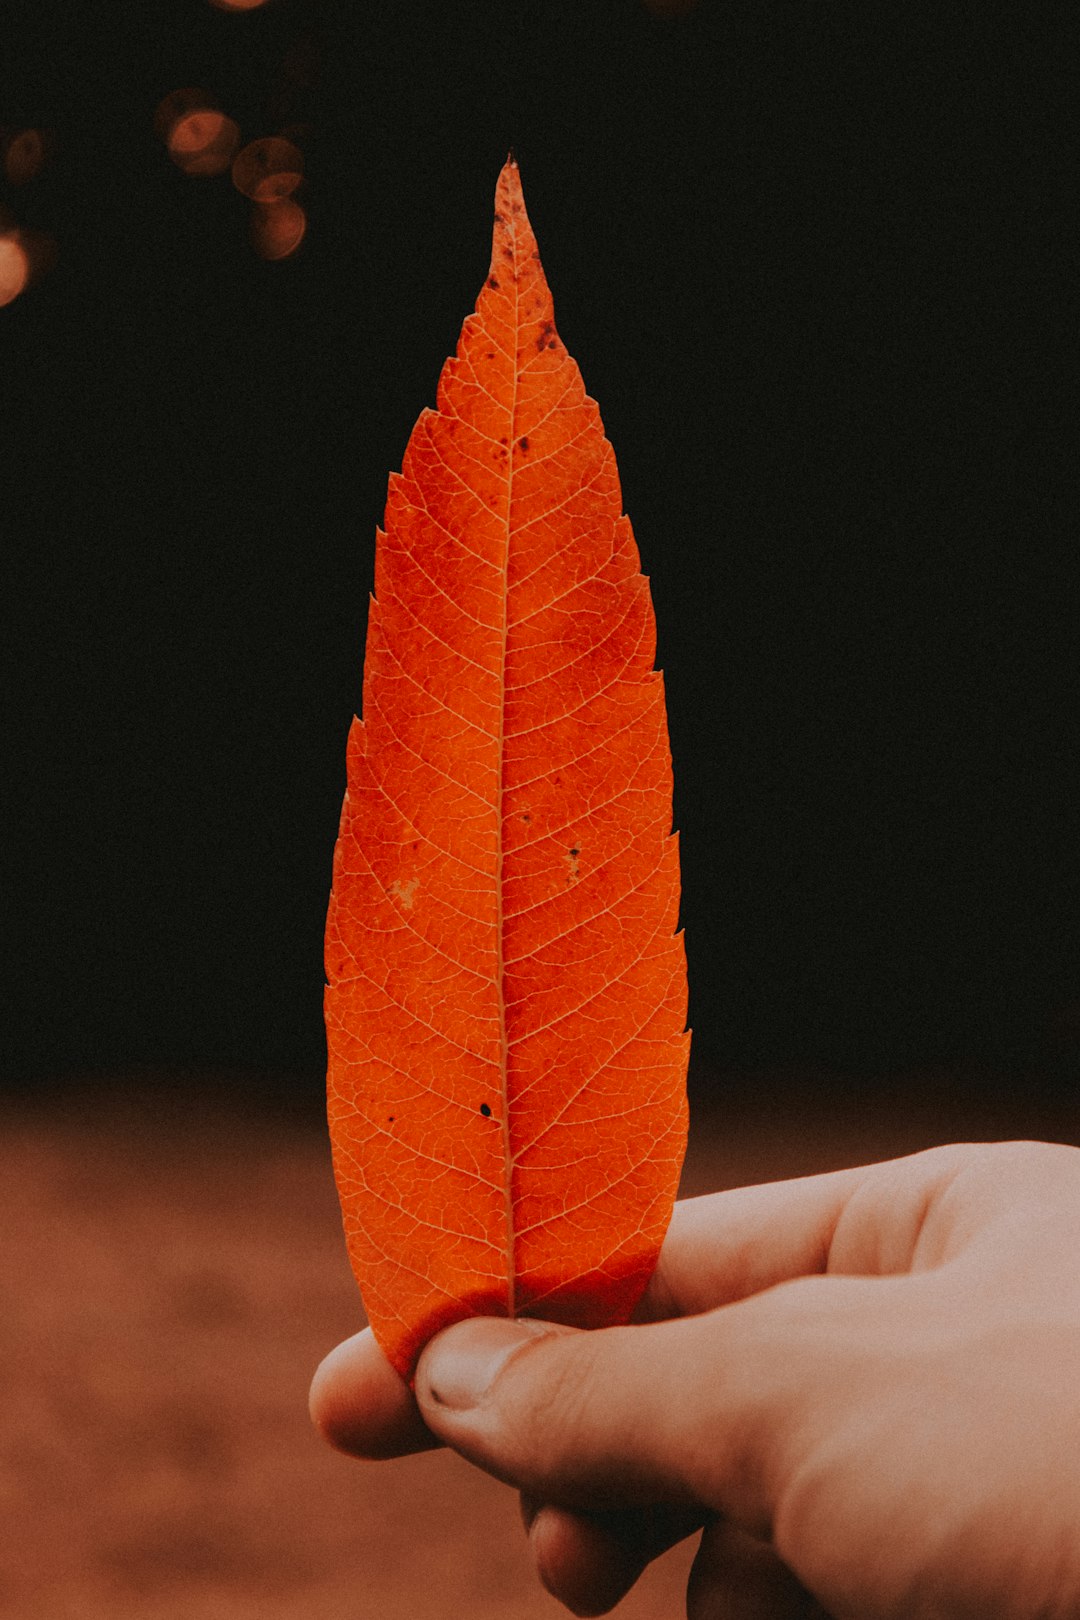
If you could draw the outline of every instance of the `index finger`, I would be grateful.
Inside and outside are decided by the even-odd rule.
[[[842,1211],[876,1165],[723,1191],[677,1201],[655,1270],[632,1319],[647,1322],[700,1313],[750,1296],[792,1278],[826,1271],[833,1237]]]
[[[678,1202],[654,1273],[632,1320],[648,1322],[696,1314],[755,1295],[783,1282],[817,1274],[886,1275],[940,1262],[960,1239],[944,1211],[943,1194],[963,1171],[978,1172],[991,1189],[1000,1182],[1001,1166],[988,1145],[947,1144],[904,1157],[807,1177],[734,1189]],[[928,1226],[935,1223],[935,1241],[927,1245]]]

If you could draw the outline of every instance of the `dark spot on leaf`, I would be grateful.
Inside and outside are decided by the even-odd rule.
[[[548,342],[547,346],[549,350],[554,350],[557,346],[554,337]]]
[[[522,813],[522,820],[526,823],[531,823],[531,815],[528,813]]]
[[[488,286],[497,290],[500,284],[496,276],[493,274],[488,277]]]
[[[523,452],[527,452],[529,448],[529,440],[526,435],[519,440],[519,446]]]
[[[545,321],[536,340],[536,347],[538,352],[542,350],[546,347],[554,347],[554,341],[553,337],[554,329],[551,321]]]
[[[505,223],[503,215],[497,211],[494,213],[494,223],[501,224]]]
[[[487,1103],[480,1104],[480,1113],[485,1117],[490,1118],[492,1112],[490,1107]]]
[[[574,859],[578,858],[580,854],[580,849],[577,847],[572,847],[569,851],[570,856]]]
[[[388,1115],[388,1123],[394,1123],[396,1116],[392,1115]]]

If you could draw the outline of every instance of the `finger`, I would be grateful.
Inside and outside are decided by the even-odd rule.
[[[826,1613],[767,1543],[747,1534],[729,1521],[719,1518],[706,1526],[692,1569],[687,1590],[687,1620],[827,1620]]]
[[[412,1393],[379,1348],[369,1328],[338,1345],[320,1364],[313,1378],[308,1405],[314,1425],[332,1446],[349,1454],[375,1460],[409,1454],[437,1447],[440,1443],[425,1425]]]
[[[825,1271],[832,1237],[843,1210],[869,1172],[866,1168],[735,1189],[677,1202],[657,1266],[635,1315],[637,1321],[651,1321],[699,1313],[752,1295],[789,1278]]]
[[[644,1322],[700,1313],[747,1297],[794,1278],[828,1272],[879,1274],[909,1269],[929,1205],[952,1180],[973,1150],[954,1144],[896,1160],[825,1174],[727,1191],[677,1202],[656,1270],[634,1316]]]
[[[526,1499],[523,1504],[533,1554],[543,1586],[577,1616],[605,1615],[621,1601],[651,1561],[703,1527],[701,1512],[661,1507],[606,1514],[583,1514]],[[752,1536],[725,1519],[709,1516],[690,1576],[687,1595],[687,1620],[828,1620],[823,1609],[766,1542]]]
[[[890,1281],[839,1278],[803,1280],[708,1314],[675,1321],[585,1332],[537,1322],[481,1318],[458,1324],[433,1339],[418,1363],[415,1394],[430,1430],[486,1471],[557,1505],[592,1510],[662,1503],[722,1511],[753,1531],[767,1535],[777,1494],[798,1458],[798,1449],[832,1399],[837,1351],[854,1321],[876,1320]]]
[[[546,1589],[577,1616],[603,1615],[620,1602],[652,1560],[702,1527],[702,1511],[657,1507],[609,1513],[584,1513],[524,1498],[523,1512],[538,1573]]]

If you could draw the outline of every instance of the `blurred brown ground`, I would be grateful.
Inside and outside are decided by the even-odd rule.
[[[47,1108],[11,1101],[0,1105],[3,1400],[0,1404],[0,1613],[15,1620],[448,1620],[544,1620],[565,1612],[539,1589],[528,1561],[513,1494],[445,1453],[365,1466],[340,1457],[315,1438],[306,1416],[307,1382],[321,1355],[361,1324],[358,1297],[346,1263],[324,1132],[307,1120],[272,1119],[241,1101],[230,1106],[231,1081],[204,1076],[68,1090]],[[758,1076],[709,1087],[720,1102],[695,1118],[683,1191],[694,1193],[889,1157],[948,1140],[1026,1135],[1080,1143],[1080,1107],[980,1089],[944,1072],[867,1087],[863,1105],[819,1076]],[[657,1563],[618,1611],[623,1620],[678,1620],[692,1548],[685,1545]]]

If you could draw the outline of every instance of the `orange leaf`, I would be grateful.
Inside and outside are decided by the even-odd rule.
[[[369,619],[361,720],[353,723],[326,938],[329,1121],[349,1252],[375,1336],[404,1376],[433,1332],[469,1314],[530,1315],[591,1327],[625,1320],[647,1282],[667,1226],[685,1145],[686,981],[682,934],[675,934],[679,894],[677,840],[671,832],[671,767],[652,607],[599,412],[554,327],[552,305],[512,159],[498,178],[491,272],[439,382],[436,410],[422,412],[389,490]]]

